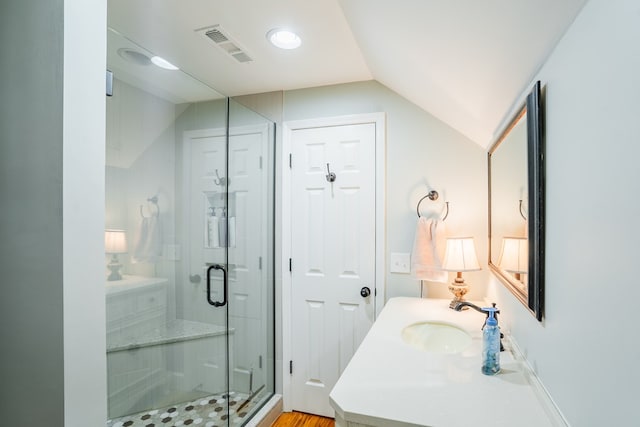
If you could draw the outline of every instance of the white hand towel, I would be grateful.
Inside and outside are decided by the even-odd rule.
[[[443,230],[438,230],[438,221],[421,217],[418,218],[411,262],[411,270],[414,277],[420,280],[445,283],[448,281],[448,275],[446,271],[442,271],[442,267],[441,260],[438,248],[438,243],[444,236]]]
[[[148,218],[144,217],[141,221],[139,228],[139,231],[132,255],[131,261],[134,263],[143,262],[145,257],[144,250],[147,239],[148,231]]]
[[[144,217],[141,222],[138,238],[134,247],[132,258],[132,263],[149,262],[156,262],[162,254],[162,232],[160,220],[158,216],[152,216],[150,217]]]
[[[148,229],[147,240],[145,247],[145,252],[148,262],[156,262],[161,257],[162,253],[162,229],[160,220],[159,216],[153,216],[147,220],[149,225]]]

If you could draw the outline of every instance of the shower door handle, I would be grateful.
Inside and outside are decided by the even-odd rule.
[[[228,292],[227,285],[227,273],[225,267],[219,264],[214,264],[209,266],[207,270],[207,300],[209,304],[215,307],[221,307],[227,304],[227,296]],[[212,301],[210,296],[211,278],[211,271],[215,269],[216,270],[221,270],[223,273],[223,301]]]

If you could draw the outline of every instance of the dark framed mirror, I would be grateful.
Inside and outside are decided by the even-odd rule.
[[[544,135],[543,110],[541,102],[541,86],[539,80],[528,95],[525,104],[515,115],[488,152],[489,213],[489,267],[512,293],[531,311],[538,320],[542,320],[544,303],[544,208],[545,194]]]

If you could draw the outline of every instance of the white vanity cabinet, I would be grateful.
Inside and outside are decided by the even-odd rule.
[[[449,300],[441,300],[399,297],[389,300],[331,392],[330,401],[335,411],[336,427],[365,427],[372,426],[391,427],[436,426],[459,427],[477,426],[498,427],[554,427],[565,426],[563,419],[522,357],[505,341],[506,351],[501,353],[501,372],[493,377],[481,374],[481,329],[484,319],[482,314],[470,309],[463,312],[456,312],[448,308]],[[406,343],[402,338],[403,329],[412,324],[425,321],[450,323],[466,331],[472,337],[471,344],[465,349],[453,355],[421,350]]]
[[[143,333],[158,327],[166,322],[167,314],[167,279],[159,278],[151,278],[132,276],[124,276],[123,280],[107,282],[106,289],[106,304],[107,338],[108,347],[121,344],[126,341],[134,340]]]

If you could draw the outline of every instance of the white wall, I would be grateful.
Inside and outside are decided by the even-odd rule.
[[[2,343],[0,370],[0,410],[7,425],[41,425],[62,426],[64,422],[63,271],[62,258],[62,161],[63,139],[62,131],[63,15],[63,1],[26,2],[16,0],[0,2],[0,44],[3,57],[0,63],[0,89],[3,105],[0,116],[0,197],[2,201],[0,229],[0,261],[2,268],[2,297],[0,301],[0,339]],[[42,404],[39,411],[31,411],[33,396],[39,396]],[[19,40],[24,28],[30,28],[33,36]],[[44,39],[48,40],[47,45],[40,43]]]
[[[0,406],[3,425],[87,426],[102,424],[106,418],[105,353],[104,332],[104,292],[95,282],[103,272],[104,176],[104,77],[106,2],[67,1],[2,1],[0,11],[0,43],[3,58],[0,62],[0,89],[3,105],[0,116],[1,153],[0,158],[0,196],[3,201],[0,234],[3,283],[1,318],[2,361]]]
[[[497,296],[503,319],[511,325],[512,333],[562,412],[573,426],[631,425],[637,422],[637,388],[640,381],[640,358],[635,303],[640,297],[640,288],[635,280],[638,251],[640,207],[637,197],[640,187],[638,160],[640,153],[640,105],[640,4],[635,0],[590,0],[536,77],[541,80],[545,90],[547,167],[546,292],[545,320],[540,324],[509,294],[493,279],[490,290]]]
[[[284,121],[385,111],[387,124],[386,159],[386,270],[386,299],[396,296],[416,296],[420,295],[419,282],[407,274],[389,273],[388,255],[393,252],[410,253],[412,249],[417,218],[416,203],[432,189],[438,190],[441,198],[436,202],[424,201],[421,206],[422,214],[436,216],[444,209],[444,201],[450,201],[450,214],[446,221],[448,235],[470,235],[475,237],[479,260],[486,266],[487,250],[487,227],[486,220],[487,204],[486,153],[474,143],[453,129],[379,83],[370,81],[284,92]],[[488,273],[485,267],[483,271],[463,274],[471,285],[470,298],[484,297]],[[428,296],[450,298],[446,284],[431,284],[428,288]]]
[[[104,293],[98,279],[104,271],[104,176],[106,35],[104,29],[106,22],[106,1],[64,0],[63,138],[63,239],[62,243],[64,275],[63,279],[64,349],[64,427],[80,427],[100,424],[106,418],[106,377],[105,314]]]

